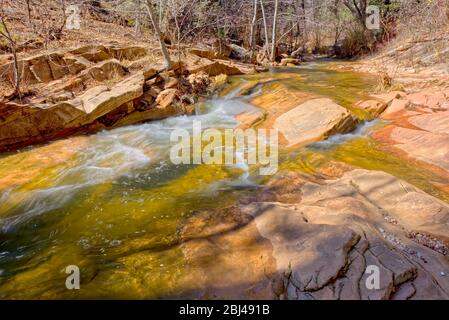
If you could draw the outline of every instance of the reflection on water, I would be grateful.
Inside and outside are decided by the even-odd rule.
[[[0,298],[159,298],[183,295],[184,291],[195,287],[195,278],[189,273],[184,254],[179,244],[178,226],[194,212],[219,208],[234,204],[236,199],[265,181],[265,178],[257,176],[258,170],[243,165],[229,166],[174,165],[168,160],[171,130],[183,128],[191,131],[193,120],[201,121],[202,128],[231,128],[237,126],[234,115],[254,109],[248,101],[269,91],[271,85],[281,83],[291,90],[309,92],[319,96],[328,96],[349,109],[353,102],[363,97],[374,80],[358,74],[325,70],[319,64],[306,67],[284,69],[246,77],[234,77],[222,96],[198,105],[196,116],[184,116],[102,132],[88,137],[76,137],[6,155],[0,158]],[[370,169],[384,170],[407,180],[438,196],[443,197],[428,182],[436,178],[409,164],[382,153],[366,135],[369,129],[382,123],[373,122],[361,125],[357,131],[347,135],[336,135],[327,141],[294,151],[281,150],[281,168],[313,174],[318,167],[333,159]],[[65,290],[66,265],[78,265],[82,272],[82,291]]]

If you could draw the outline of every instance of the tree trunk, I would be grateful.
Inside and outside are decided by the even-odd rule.
[[[30,0],[26,0],[27,9],[28,19],[29,24],[32,25],[32,21],[31,10]]]
[[[267,23],[264,6],[263,1],[264,0],[260,0],[261,9],[262,13],[264,27],[265,45],[266,46],[264,46],[266,50],[267,58],[270,58],[270,56],[269,39]]]
[[[273,21],[272,38],[271,58],[271,61],[274,62],[276,58],[277,38],[277,22],[278,10],[279,0],[275,0],[275,5]]]
[[[20,101],[22,100],[21,89],[20,91],[21,78],[16,48],[16,43],[8,28],[4,17],[0,17],[0,23],[3,27],[4,31],[0,30],[0,35],[4,37],[8,41],[13,57],[13,77],[14,95],[18,96]]]
[[[367,0],[345,0],[344,5],[350,10],[354,17],[358,20],[361,27],[365,30],[367,29],[366,24],[366,14],[367,4],[368,6]]]
[[[250,33],[250,37],[249,41],[251,53],[251,58],[252,60],[254,56],[255,46],[255,29],[257,20],[258,4],[258,0],[254,0],[254,11],[252,20],[251,25]]]
[[[152,24],[155,31],[156,36],[158,39],[160,46],[161,51],[164,59],[164,65],[166,69],[170,69],[172,65],[171,59],[166,47],[160,31],[159,26],[155,18],[152,7],[152,4],[150,0],[147,0],[146,3],[147,10]]]

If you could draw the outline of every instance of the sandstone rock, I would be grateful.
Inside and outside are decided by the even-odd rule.
[[[449,111],[441,112],[428,114],[424,114],[415,116],[408,118],[408,120],[411,124],[420,129],[434,133],[440,134],[444,134],[449,135]]]
[[[231,207],[207,212],[199,212],[186,221],[180,228],[181,247],[186,261],[186,269],[191,278],[190,288],[192,289],[188,297],[197,298],[226,299],[275,299],[284,291],[282,275],[277,272],[276,263],[271,253],[272,249],[270,241],[261,236],[251,216],[245,214],[236,207]]]
[[[144,101],[147,106],[151,106],[155,101],[157,97],[157,95],[154,91],[150,90],[151,91],[144,92],[143,97],[142,95],[142,100]]]
[[[280,63],[281,66],[287,66],[291,65],[295,66],[300,64],[301,63],[298,59],[292,58],[283,58]]]
[[[148,80],[152,78],[156,75],[157,75],[157,71],[153,68],[148,68],[144,69],[143,73],[145,80]]]
[[[11,146],[20,145],[25,145],[39,141],[45,135],[65,128],[71,120],[84,115],[82,111],[63,101],[53,108],[48,108],[37,106],[33,107],[9,104],[0,107],[0,114],[4,120],[0,124],[1,128],[0,133],[0,149],[4,150]]]
[[[178,79],[174,78],[169,78],[164,85],[164,89],[170,89],[175,88],[177,87],[179,82]]]
[[[97,47],[89,50],[80,54],[80,56],[90,61],[95,63],[106,60],[111,58],[111,57],[107,52],[104,47]]]
[[[449,103],[448,99],[444,93],[444,92],[438,89],[427,89],[411,94],[407,95],[407,99],[410,100],[411,104],[421,106],[432,109],[449,109]]]
[[[388,93],[376,95],[372,95],[373,98],[382,102],[386,105],[388,105],[395,99],[400,99],[400,98],[405,96],[406,95],[404,92],[400,91],[393,91]]]
[[[224,57],[217,52],[215,51],[205,49],[193,48],[188,51],[191,54],[204,58],[211,60],[218,59],[223,59]]]
[[[142,74],[136,74],[129,77],[118,83],[110,89],[105,86],[99,86],[89,90],[74,101],[76,107],[81,109],[88,114],[91,119],[99,117],[111,111],[115,108],[120,106],[139,97],[143,94],[143,87],[144,79]],[[76,102],[80,101],[79,104]]]
[[[68,74],[69,72],[69,68],[68,68],[64,59],[64,54],[61,52],[56,52],[49,54],[47,57],[49,66],[51,71],[52,77],[55,80],[62,78]]]
[[[275,120],[273,127],[281,132],[288,142],[288,146],[299,145],[303,145],[322,140],[335,133],[343,133],[348,132],[354,129],[357,123],[357,118],[346,109],[338,105],[331,100],[326,98],[310,100],[283,114]]]
[[[63,53],[57,51],[43,54],[40,54],[27,57],[19,61],[19,69],[22,75],[23,82],[30,84],[41,83],[47,83],[62,78],[70,72],[63,55]],[[11,74],[13,66],[11,62],[4,65],[0,66],[0,70],[4,75]]]
[[[302,291],[316,291],[338,277],[339,273],[348,265],[347,254],[359,240],[360,236],[350,229],[344,227],[315,224],[308,224],[300,212],[295,211],[281,205],[270,203],[258,203],[246,207],[243,211],[251,214],[255,219],[256,226],[264,238],[269,239],[273,246],[273,255],[276,261],[278,271],[286,275],[296,288]]]
[[[172,104],[178,96],[179,94],[177,89],[166,89],[159,93],[158,98],[157,96],[156,101],[161,108],[165,108]]]
[[[82,46],[69,50],[68,49],[68,53],[75,55],[79,55],[93,51],[97,50],[105,52],[107,51],[105,47],[106,46],[100,45],[84,45],[86,46]]]
[[[366,100],[362,101],[359,101],[354,104],[354,107],[362,110],[369,113],[371,118],[374,118],[381,114],[387,107],[388,106],[384,103],[376,100]]]
[[[277,203],[254,203],[241,208],[244,213],[252,215],[262,236],[271,241],[277,269],[285,278],[287,283],[286,294],[289,299],[418,299],[425,297],[428,299],[444,299],[449,295],[448,288],[449,280],[439,275],[440,270],[449,270],[448,261],[439,253],[409,238],[407,230],[425,228],[429,233],[438,230],[440,235],[447,234],[449,227],[447,223],[449,206],[406,183],[385,173],[358,169],[345,173],[341,178],[334,180],[302,183],[296,191],[298,203],[289,205]],[[365,271],[369,265],[378,267],[380,271],[380,288],[371,290],[365,285],[368,275]],[[289,183],[289,176],[285,176],[285,183]]]
[[[6,104],[8,105],[0,105],[0,116],[4,120],[0,122],[0,149],[14,148],[48,140],[60,136],[66,136],[81,130],[83,126],[91,124],[97,119],[134,100],[143,95],[143,86],[144,80],[143,75],[136,74],[122,81],[109,90],[106,86],[100,86],[92,88],[80,96],[73,99],[57,103],[54,105],[32,105],[34,106]]]
[[[87,74],[93,79],[98,80],[96,81],[101,81],[118,78],[122,77],[127,74],[127,70],[118,60],[114,59],[110,59],[99,63],[85,70],[79,75],[82,80]]]
[[[449,135],[445,134],[441,134],[418,130],[416,130],[400,127],[394,127],[389,134],[389,139],[393,140],[393,145],[405,152],[411,157],[437,166],[449,172]]]
[[[449,123],[448,119],[449,111],[432,113],[412,115],[407,118],[407,127],[398,126],[394,124],[379,130],[372,135],[375,139],[402,151],[408,156],[437,167],[447,172],[449,171]],[[411,112],[407,112],[409,115]]]
[[[182,105],[172,104],[164,108],[159,107],[159,106],[155,108],[151,107],[143,111],[138,109],[137,110],[126,115],[117,120],[118,121],[114,123],[114,127],[119,127],[138,123],[148,121],[159,120],[164,119],[170,117],[182,115],[188,113],[186,109]]]
[[[204,65],[197,66],[188,69],[190,73],[194,74],[195,73],[204,72],[208,74],[210,76],[216,76],[221,74],[232,75],[239,75],[244,74],[241,70],[234,66],[225,64],[225,63],[214,61],[215,62],[211,62]]]
[[[250,128],[264,120],[266,116],[266,113],[261,110],[254,108],[255,109],[249,111],[238,114],[235,118],[240,123],[239,127],[245,129]]]
[[[24,61],[28,63],[30,71],[37,80],[39,82],[49,82],[53,80],[53,76],[50,68],[48,58],[44,55],[37,55],[39,56],[34,56],[30,57],[25,60]]]
[[[372,171],[360,170],[354,170],[344,175],[341,182],[356,185],[359,193],[377,206],[385,210],[404,227],[411,231],[421,231],[449,241],[449,205],[427,194],[407,183],[385,173]]]
[[[148,54],[147,53],[147,49],[145,47],[141,46],[131,46],[121,47],[111,46],[113,47],[109,47],[105,48],[109,51],[111,57],[112,57],[120,61],[125,60],[133,61],[143,57]]]
[[[251,99],[251,104],[269,111],[273,116],[277,117],[287,112],[301,103],[316,97],[309,93],[293,90],[282,83],[274,82],[268,86],[269,90],[264,91],[260,94]],[[253,81],[249,81],[242,86],[242,90],[240,90],[239,95],[247,95],[254,92],[263,85],[267,84],[274,79],[267,79],[269,80]],[[289,73],[285,75],[292,79],[301,79],[301,76]]]
[[[86,59],[82,57],[70,56],[68,57],[64,57],[64,60],[70,73],[73,75],[77,74],[82,71],[90,67],[90,62]]]
[[[393,99],[391,103],[387,108],[382,114],[382,118],[386,119],[390,119],[394,117],[396,113],[397,114],[401,112],[406,111],[406,109],[409,105],[411,101],[407,100]]]
[[[156,87],[151,87],[144,93],[147,95],[149,95],[155,99],[156,99],[159,94],[161,91],[162,90]]]

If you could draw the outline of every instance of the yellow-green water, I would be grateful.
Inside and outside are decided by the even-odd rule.
[[[302,91],[331,98],[349,109],[354,101],[364,98],[376,80],[366,75],[326,70],[322,64],[313,64],[302,68],[283,69],[254,76],[232,78],[225,97],[217,97],[199,108],[200,114],[190,117],[180,117],[103,132],[87,137],[78,137],[5,155],[0,158],[0,298],[34,299],[77,298],[155,298],[182,297],[184,292],[195,286],[195,280],[190,277],[179,241],[178,228],[193,212],[230,206],[241,196],[255,190],[254,185],[268,180],[251,168],[199,165],[173,165],[168,158],[170,131],[175,128],[190,128],[194,119],[202,121],[203,127],[223,128],[237,126],[234,115],[248,108],[249,94],[253,97],[268,92],[272,83],[281,83],[291,90]],[[408,181],[428,192],[449,202],[449,196],[434,187],[434,183],[449,183],[413,164],[385,152],[365,134],[368,126],[351,135],[338,136],[327,142],[295,150],[280,150],[280,169],[315,174],[318,168],[333,160],[372,170],[383,170]],[[67,265],[78,265],[82,271],[82,290],[69,291],[65,286]],[[241,90],[249,81],[270,79],[270,82],[246,92]]]

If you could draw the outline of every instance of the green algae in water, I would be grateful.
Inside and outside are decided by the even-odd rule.
[[[219,196],[207,187],[213,180],[229,178],[227,173],[223,167],[205,166],[197,166],[188,170],[180,177],[156,187],[133,186],[134,179],[126,179],[116,184],[106,183],[86,189],[62,209],[46,212],[45,216],[36,217],[8,234],[2,244],[2,249],[17,254],[15,259],[9,265],[10,278],[0,285],[0,298],[159,298],[177,294],[182,288],[176,284],[189,279],[189,275],[185,273],[182,250],[178,246],[177,228],[180,222],[195,211],[230,205],[235,202],[235,194],[231,191],[220,192]],[[72,292],[65,289],[65,266],[74,264],[79,266],[82,271],[82,291]],[[21,248],[22,257],[18,258],[17,247]],[[197,189],[191,182],[197,182]]]

